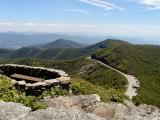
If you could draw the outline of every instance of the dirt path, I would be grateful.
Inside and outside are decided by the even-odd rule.
[[[137,78],[132,75],[129,75],[122,72],[108,65],[103,63],[103,62],[93,59],[92,60],[98,61],[97,62],[104,66],[113,70],[123,75],[128,81],[127,91],[126,91],[125,95],[127,95],[131,100],[132,98],[132,97],[137,95],[137,91],[136,93],[138,86],[139,88],[140,84]],[[90,57],[87,58],[91,59]]]

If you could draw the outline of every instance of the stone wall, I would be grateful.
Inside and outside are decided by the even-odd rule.
[[[68,74],[61,70],[49,69],[50,68],[38,67],[34,67],[22,65],[12,64],[3,64],[5,65],[0,65],[0,69],[1,73],[0,74],[3,74],[11,78],[11,75],[16,74],[20,74],[28,76],[40,78],[44,79],[44,81],[38,82],[29,82],[24,80],[12,79],[12,84],[18,89],[25,91],[29,93],[40,92],[44,91],[46,89],[50,89],[51,87],[59,85],[63,87],[61,88],[65,88],[67,89],[71,83],[71,82],[70,78]]]

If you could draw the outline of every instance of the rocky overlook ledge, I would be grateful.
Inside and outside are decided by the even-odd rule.
[[[46,99],[42,101],[48,104],[48,108],[46,109],[39,110],[35,111],[31,111],[31,109],[22,105],[18,103],[5,102],[1,101],[0,102],[0,120],[159,120],[160,118],[160,109],[156,107],[149,105],[147,105],[143,104],[139,106],[135,106],[132,102],[128,101],[125,101],[124,104],[120,103],[107,103],[101,102],[100,98],[98,95],[95,94],[91,95],[85,95],[75,96],[61,97],[50,99]]]

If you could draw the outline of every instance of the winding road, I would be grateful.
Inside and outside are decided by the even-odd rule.
[[[117,72],[124,76],[128,81],[127,90],[125,94],[127,96],[131,99],[132,99],[132,97],[137,95],[137,88],[141,87],[140,86],[140,84],[137,78],[132,75],[129,75],[122,72],[121,71],[114,68],[98,60],[93,59],[90,57],[87,58],[95,61],[96,61],[100,64]]]

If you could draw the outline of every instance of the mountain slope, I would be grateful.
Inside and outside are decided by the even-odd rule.
[[[57,40],[56,40],[52,42],[45,44],[43,44],[35,46],[33,47],[46,48],[81,48],[86,46],[87,45],[83,44],[69,40],[59,39]]]
[[[25,47],[27,48],[22,48],[14,51],[9,54],[5,54],[3,58],[4,59],[10,59],[25,58],[27,57],[28,58],[46,59],[50,59],[63,60],[72,59],[85,55],[85,52],[82,51],[78,49],[66,48],[62,49],[64,48],[54,48],[50,49],[40,48],[31,47],[33,48],[27,47],[29,48]]]
[[[128,43],[123,41],[117,40],[113,40],[110,39],[103,41],[93,45],[87,46],[89,47],[81,48],[62,48],[65,46],[72,47],[73,45],[73,44],[69,44],[74,42],[67,42],[69,41],[63,43],[64,40],[60,40],[53,42],[49,44],[45,44],[43,47],[43,45],[38,47],[27,47],[19,49],[14,51],[10,54],[5,56],[5,54],[4,53],[4,57],[10,59],[16,58],[29,57],[41,59],[55,59],[60,60],[69,59],[73,59],[82,56],[90,56],[91,53],[93,53],[98,50],[112,46],[112,47],[114,46],[115,47],[121,44],[130,44]],[[54,47],[54,46],[58,47],[62,47],[60,48],[42,48],[45,47]],[[75,43],[74,45],[75,46]]]
[[[100,95],[102,100],[105,101],[113,101],[118,102],[116,101],[122,102],[122,101],[124,97],[124,93],[126,88],[127,80],[120,74],[108,68],[106,68],[100,64],[92,60],[90,60],[84,57],[80,57],[80,58],[72,60],[64,60],[66,61],[60,60],[56,61],[52,60],[43,60],[26,58],[20,59],[16,59],[3,62],[1,60],[0,63],[6,63],[23,64],[31,66],[38,66],[50,68],[59,69],[63,70],[67,72],[71,78],[72,82],[72,86],[75,92],[75,94],[98,94]]]
[[[5,33],[0,33],[0,48],[4,48],[11,49],[9,48],[14,49],[12,48],[17,49],[23,47],[31,46],[39,44],[45,44],[49,42],[51,42],[58,39],[62,39],[61,38],[70,40],[74,41],[78,42],[76,41],[81,41],[83,43],[88,44],[95,43],[95,41],[97,41],[101,39],[104,39],[104,37],[88,37],[67,35],[50,33],[38,33],[26,32],[22,33],[10,32],[3,32]]]
[[[127,42],[114,40],[108,40],[86,47],[87,48],[73,49],[67,48],[61,49],[53,48],[55,49],[35,48],[24,48],[11,52],[8,56],[7,54],[7,58],[13,58],[17,59],[23,57],[40,59],[53,60],[53,59],[60,60],[73,59],[77,58],[81,56],[90,56],[92,53],[92,57],[99,59],[104,62],[115,68],[120,70],[126,73],[134,75],[140,82],[140,88],[138,96],[134,98],[134,102],[137,104],[142,103],[152,104],[160,107],[160,54],[160,46],[146,45],[137,45],[131,44]],[[68,68],[68,65],[64,67]],[[71,64],[75,65],[74,63]]]
[[[92,55],[92,57],[100,60],[108,64],[113,67],[125,72],[126,73],[131,74],[137,77],[140,82],[141,87],[140,88],[139,95],[133,99],[136,104],[143,103],[151,104],[156,105],[160,107],[160,67],[159,69],[160,63],[160,46],[144,45],[143,45],[122,44],[115,47],[109,46],[111,47],[103,49]]]
[[[15,50],[3,49],[0,48],[0,58],[4,58],[9,55],[13,53],[14,51]]]

